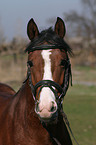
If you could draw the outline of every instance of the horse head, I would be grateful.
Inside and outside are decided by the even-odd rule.
[[[29,84],[31,88],[33,97],[35,102],[35,111],[38,115],[40,119],[46,122],[49,122],[55,120],[58,118],[58,114],[60,110],[62,107],[62,100],[64,97],[69,86],[69,81],[71,74],[71,67],[69,59],[68,53],[71,53],[71,50],[67,43],[64,41],[63,36],[64,38],[66,32],[65,25],[62,19],[58,17],[55,25],[54,30],[51,28],[44,30],[40,33],[36,24],[32,18],[28,23],[27,28],[27,32],[28,36],[31,41],[26,50],[28,53],[28,72]]]

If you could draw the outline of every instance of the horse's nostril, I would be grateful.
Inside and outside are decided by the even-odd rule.
[[[56,109],[56,107],[52,106],[50,110],[50,112],[54,112]]]
[[[55,112],[57,110],[57,106],[55,102],[52,101],[52,105],[50,111],[51,112]]]

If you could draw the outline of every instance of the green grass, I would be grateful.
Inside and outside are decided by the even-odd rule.
[[[70,122],[70,124],[74,134],[80,145],[96,145],[96,86],[89,86],[79,85],[75,85],[69,89],[66,96],[64,100],[64,111],[67,115]],[[73,139],[73,141],[74,145],[76,144]]]

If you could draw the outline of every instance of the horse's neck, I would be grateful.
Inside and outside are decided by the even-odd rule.
[[[27,82],[24,84],[23,84],[19,91],[18,91],[12,99],[12,103],[11,101],[10,106],[9,113],[10,117],[14,119],[15,116],[15,121],[16,119],[18,123],[20,120],[24,123],[26,123],[27,120],[31,118],[29,117],[33,115],[31,114],[35,114],[34,109],[34,102],[31,92],[31,90]]]
[[[35,117],[38,121],[39,120],[34,110],[35,108],[35,104],[32,94],[31,89],[29,85],[28,80],[22,87],[20,91],[20,97],[21,95],[20,103],[21,109],[19,109],[25,111],[23,113],[25,117],[25,121],[28,121],[25,123],[31,122],[31,124]]]
[[[38,124],[39,120],[37,114],[35,113],[35,102],[32,95],[31,88],[30,89],[29,82],[27,80],[25,87],[26,88],[26,118],[27,118],[27,120],[31,126],[32,123],[34,123],[34,126],[35,124]],[[35,121],[34,121],[35,120]],[[33,121],[34,121],[34,122]],[[34,122],[35,122],[35,123]]]

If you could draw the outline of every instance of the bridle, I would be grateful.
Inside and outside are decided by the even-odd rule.
[[[66,83],[63,88],[57,83],[55,81],[49,80],[42,80],[38,82],[34,85],[33,86],[31,75],[31,64],[30,66],[31,62],[29,60],[27,63],[28,70],[27,72],[27,76],[29,79],[29,84],[31,88],[32,95],[35,102],[35,106],[38,102],[38,100],[41,90],[45,87],[46,87],[50,88],[53,93],[54,93],[57,103],[59,109],[61,109],[62,103],[62,97],[63,99],[65,95],[69,85],[69,74],[68,76],[69,71],[70,63],[68,65],[68,67],[65,71],[65,75],[64,75],[65,77],[64,82]],[[35,92],[37,92],[37,89],[40,88],[38,92],[38,94]],[[58,93],[60,94],[58,97]],[[37,95],[37,96],[36,98],[36,93]],[[69,62],[69,60],[67,61]]]
[[[31,88],[32,93],[35,103],[39,100],[37,99],[36,98],[36,92],[39,87],[40,87],[40,88],[39,92],[38,97],[43,87],[48,87],[52,90],[55,95],[57,101],[59,98],[59,101],[64,97],[66,93],[69,86],[69,80],[71,77],[71,86],[72,84],[72,79],[71,70],[71,66],[68,56],[67,57],[67,67],[65,69],[63,84],[61,87],[58,83],[57,83],[51,80],[42,80],[38,82],[36,82],[38,83],[34,85],[36,86],[33,85],[31,77],[31,70],[32,64],[31,66],[32,62],[30,61],[28,61],[27,64],[28,69],[27,74],[28,79],[29,77],[29,84]],[[57,48],[61,50],[62,51],[63,51],[60,45],[55,44],[51,44],[51,43],[49,44],[42,44],[38,46],[39,45],[35,46],[32,46],[32,47],[28,53],[38,50],[44,50],[53,49],[57,49]],[[60,93],[60,96],[58,96],[58,93]]]
[[[28,69],[27,72],[27,81],[29,78],[29,87],[30,85],[32,95],[35,102],[35,106],[36,105],[40,102],[38,101],[39,95],[40,93],[43,88],[46,87],[50,88],[53,93],[54,93],[56,100],[58,108],[58,110],[62,115],[66,124],[70,131],[72,136],[73,136],[74,139],[77,144],[78,145],[79,145],[74,136],[69,124],[69,122],[66,115],[63,110],[62,103],[63,101],[62,100],[66,94],[67,90],[69,86],[69,80],[71,77],[71,84],[72,86],[72,81],[71,66],[68,56],[67,59],[67,66],[65,70],[64,76],[63,87],[61,86],[57,83],[51,80],[42,80],[38,82],[34,85],[33,86],[31,75],[31,70],[32,64],[31,66],[31,61],[28,61],[27,64]],[[54,49],[58,49],[54,46],[56,45],[53,45],[49,44],[51,45],[47,45],[35,46],[33,47],[30,52],[27,53],[29,53],[37,50],[43,50]],[[53,140],[54,141],[59,145],[61,145],[59,141],[54,137],[53,136],[47,128],[46,124],[43,121],[42,123],[43,127],[49,132],[50,136]],[[39,88],[38,95],[37,93],[36,93],[38,88]],[[58,97],[58,93],[60,94]],[[24,83],[26,81],[25,79]],[[37,98],[36,95],[36,94],[37,94]]]
[[[54,93],[56,100],[58,108],[60,109],[62,105],[62,99],[64,95],[64,92],[61,86],[57,83],[51,80],[42,80],[36,83],[35,86],[33,85],[31,77],[31,69],[29,65],[29,61],[27,64],[28,68],[28,72],[27,73],[29,80],[29,85],[31,88],[32,95],[35,102],[35,106],[36,105],[40,102],[38,100],[41,90],[45,87],[51,88],[49,89]],[[37,93],[36,93],[38,88],[39,88],[38,95]],[[58,97],[58,92],[60,94]],[[37,94],[37,98],[36,95],[36,94]]]

